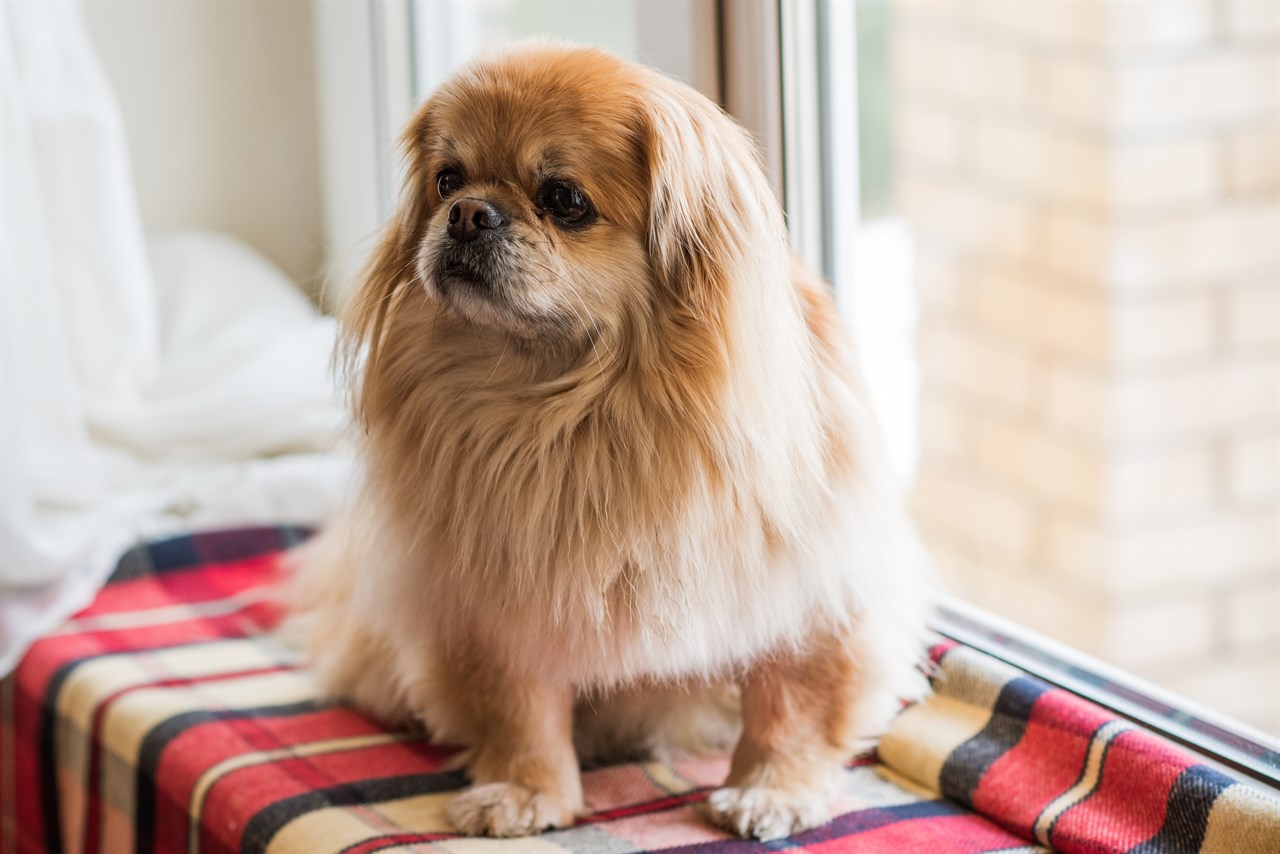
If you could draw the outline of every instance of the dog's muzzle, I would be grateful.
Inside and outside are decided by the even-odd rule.
[[[463,198],[454,202],[449,211],[447,230],[449,237],[458,242],[467,243],[491,234],[506,225],[506,220],[493,204],[477,198]]]

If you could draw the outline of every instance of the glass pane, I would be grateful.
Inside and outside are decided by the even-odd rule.
[[[419,101],[448,77],[456,67],[481,52],[521,38],[543,37],[602,47],[630,60],[643,62],[686,82],[715,100],[719,100],[718,36],[716,30],[719,9],[716,0],[411,0],[414,97]]]
[[[860,207],[863,218],[875,219],[889,212],[892,173],[891,114],[889,83],[888,28],[890,17],[889,0],[860,0],[856,14],[859,182],[860,186]]]
[[[875,389],[919,389],[919,429],[886,406],[890,435],[916,435],[915,513],[947,584],[961,596],[1268,733],[1280,733],[1280,243],[1280,92],[1274,84],[1280,45],[1242,17],[1218,20],[1211,5],[1161,1],[1115,5],[1115,14],[1097,15],[1096,4],[1049,0],[1032,3],[861,0],[857,3],[863,217],[853,298]]]
[[[636,57],[636,0],[611,0],[603,3],[590,0],[483,0],[475,3],[484,33],[489,40],[550,35],[581,43],[598,44],[629,58]]]

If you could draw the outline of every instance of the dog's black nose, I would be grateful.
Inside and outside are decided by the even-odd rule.
[[[495,206],[485,201],[474,198],[465,198],[454,202],[449,212],[447,231],[453,239],[463,242],[471,241],[486,231],[495,229],[505,224],[505,220]]]

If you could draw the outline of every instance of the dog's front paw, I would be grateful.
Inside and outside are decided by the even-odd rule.
[[[570,806],[554,795],[533,791],[515,783],[498,782],[473,786],[454,797],[448,808],[449,818],[459,832],[473,836],[514,837],[525,836],[555,827],[566,827],[574,821],[574,813]]]
[[[758,786],[720,788],[711,793],[707,802],[713,821],[720,826],[744,838],[752,838],[764,841],[780,839],[825,823],[829,818],[825,798],[811,793],[800,793]]]

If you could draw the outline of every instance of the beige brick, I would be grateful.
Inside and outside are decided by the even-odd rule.
[[[973,124],[973,155],[975,173],[992,185],[1026,197],[1075,204],[1097,204],[1105,195],[1105,178],[1103,148],[1097,140],[1074,131],[1057,128],[1033,119],[981,119]]]
[[[1101,527],[1095,518],[1052,513],[1044,524],[1043,553],[1037,556],[1049,570],[1081,589],[1100,592],[1105,588],[1104,579],[1107,568],[1106,544]],[[1100,604],[1106,600],[1099,594]]]
[[[1087,362],[1098,362],[1104,357],[1108,346],[1106,308],[1100,293],[1042,283],[1032,274],[990,265],[976,272],[974,277],[975,289],[971,304],[975,316],[988,326],[1034,350],[1038,349]]]
[[[1272,425],[1268,431],[1255,435],[1236,438],[1228,445],[1226,455],[1228,493],[1234,499],[1248,502],[1273,501],[1280,497],[1280,425]]]
[[[1189,595],[1205,593],[1256,573],[1259,568],[1280,561],[1280,524],[1273,510],[1228,511],[1224,510],[1104,529],[1094,521],[1054,515],[1045,524],[1045,561],[1053,571],[1081,587],[1097,590],[1102,597],[1133,597],[1166,594],[1172,589]]]
[[[936,182],[911,170],[903,170],[898,177],[895,188],[895,207],[912,225],[915,230],[921,233],[924,239],[918,241],[921,251],[933,250],[949,256],[955,253],[939,239],[939,230],[950,225],[939,217],[937,212],[940,200],[945,198],[945,192],[940,192]]]
[[[915,256],[915,281],[922,314],[958,312],[970,302],[972,289],[970,282],[972,277],[964,264],[951,253],[940,249],[935,244],[920,245]]]
[[[1040,174],[1042,182],[1039,186],[1041,197],[1048,201],[1086,205],[1097,205],[1100,199],[1105,197],[1108,180],[1104,148],[1095,137],[1082,135],[1073,131],[1059,130],[1049,136],[1046,143],[1046,167]]]
[[[1224,0],[1223,5],[1226,33],[1232,39],[1241,42],[1251,42],[1258,41],[1274,43],[1280,35],[1280,3],[1275,0]]]
[[[962,545],[958,544],[935,528],[925,529],[925,543],[935,568],[939,587],[947,592],[970,601],[977,601],[981,595],[981,575],[978,562],[973,559],[971,553]]]
[[[1049,436],[1043,429],[1000,419],[979,419],[976,424],[975,464],[978,468],[1009,486],[1015,493],[1025,493],[1048,502],[1063,503],[1088,510],[1096,507],[1101,487],[1101,471],[1099,458],[1085,449]]]
[[[973,155],[975,172],[991,185],[1049,202],[1110,209],[1123,213],[1164,211],[1168,205],[1192,205],[1212,200],[1220,190],[1218,150],[1212,137],[1205,135],[1190,138],[1121,140],[1106,148],[1099,136],[1035,121],[1006,118],[976,120],[973,131]]]
[[[1215,614],[1212,598],[1201,594],[1193,594],[1166,600],[1149,600],[1117,605],[1110,609],[1106,617],[1101,657],[1125,669],[1145,669],[1149,671],[1176,671],[1184,669],[1187,661],[1204,661],[1212,655],[1215,639]]]
[[[1280,114],[1280,53],[1268,51],[1241,51],[1237,49],[1172,55],[1158,60],[1118,64],[1113,68],[1112,118],[1118,132],[1139,132],[1200,131],[1207,125],[1221,125],[1258,119],[1270,119]]]
[[[1050,53],[1039,58],[1040,68],[1039,85],[1036,90],[1036,108],[1052,119],[1073,127],[1095,131],[1108,129],[1111,115],[1111,66],[1098,61],[1096,54],[1086,53]]]
[[[977,288],[973,301],[975,316],[987,325],[1027,347],[1070,358],[1086,366],[1097,366],[1107,361],[1122,368],[1184,363],[1209,357],[1213,352],[1215,319],[1211,295],[1200,293],[1181,294],[1166,298],[1128,301],[1108,307],[1095,292],[1041,285],[1019,278],[1016,274],[986,270],[975,278]]]
[[[931,466],[921,471],[916,484],[913,505],[926,533],[934,529],[965,546],[979,559],[992,555],[1010,559],[1020,559],[1029,555],[1032,543],[1034,519],[1032,512],[1024,501],[969,474],[944,469],[940,466]]]
[[[1214,33],[1214,10],[1212,0],[1123,0],[1099,4],[1086,2],[1078,4],[1084,6],[1101,6],[1104,11],[1102,27],[1106,46],[1112,50],[1131,54],[1133,51],[1156,48],[1181,48],[1198,47],[1211,41]]]
[[[1223,294],[1226,305],[1226,329],[1228,345],[1241,351],[1275,351],[1280,345],[1280,270],[1277,270],[1275,282]]]
[[[1280,659],[1273,654],[1234,658],[1207,663],[1198,668],[1184,670],[1174,675],[1164,674],[1161,682],[1174,692],[1210,709],[1237,719],[1273,735],[1280,735]]]
[[[1222,599],[1222,621],[1229,645],[1235,651],[1263,651],[1280,652],[1280,571],[1276,571],[1271,579],[1231,588]]]
[[[996,407],[1005,412],[1023,412],[1031,406],[1036,382],[1036,369],[1029,355],[1015,347],[999,342],[963,324],[932,322],[922,326],[919,338],[919,352],[923,374],[944,389],[953,391],[969,403]]]
[[[895,110],[895,155],[899,168],[908,170],[923,169],[933,172],[953,171],[959,166],[962,142],[961,123],[956,114],[941,107],[907,101]]]
[[[915,30],[932,31],[947,30],[966,19],[964,3],[940,3],[935,0],[894,0],[893,9],[894,26],[900,30]]]
[[[1231,711],[1236,704],[1233,700],[1227,699],[1228,708],[1223,708],[1221,712],[1236,721],[1256,731],[1269,735],[1274,739],[1280,736],[1280,701],[1269,703],[1257,703],[1251,698],[1242,703],[1245,707]],[[1275,665],[1280,670],[1280,662]]]
[[[1075,2],[1071,0],[1041,0],[1037,2],[1023,2],[1019,0],[968,0],[957,5],[962,7],[972,29],[1006,40],[1030,45],[1039,48],[1092,48],[1099,45],[1103,37],[1102,5],[1095,2]]]
[[[1120,378],[1108,384],[1105,394],[1106,435],[1115,442],[1140,442],[1171,439],[1205,438],[1243,426],[1273,424],[1280,412],[1276,389],[1280,381],[1280,365],[1273,359],[1221,360],[1207,365]]]
[[[1109,229],[1109,220],[1098,214],[1054,210],[1046,217],[1044,262],[1051,273],[1065,280],[1096,288],[1103,283],[1103,274],[1110,255],[1112,239]]]
[[[1266,274],[1280,266],[1280,201],[1225,204],[1151,220],[1120,221],[1111,231],[1105,266],[1100,275],[1101,284],[1122,290],[1140,291],[1173,286],[1198,285]],[[1077,274],[1084,272],[1083,260]]]
[[[922,95],[931,100],[959,107],[981,106],[985,108],[1020,109],[1031,103],[1032,61],[1028,52],[1008,43],[967,39],[950,30],[937,27],[906,27],[898,32],[891,45],[891,65],[897,91],[910,95]]]
[[[1102,579],[1109,591],[1118,595],[1144,595],[1172,589],[1188,592],[1218,587],[1280,561],[1280,520],[1272,507],[1262,511],[1225,511],[1139,527],[1134,526],[1105,535],[1102,547],[1104,573]]]
[[[890,42],[889,56],[891,77],[895,91],[900,101],[911,100],[939,101],[939,88],[936,82],[937,70],[931,64],[930,59],[939,44],[945,43],[946,37],[926,27],[901,26]]]
[[[969,180],[937,176],[926,178],[907,173],[903,175],[898,186],[900,208],[916,228],[941,249],[953,253],[978,256],[1015,263],[1031,263],[1039,253],[1039,223],[1034,206],[992,193],[989,188]]]
[[[1214,454],[1208,444],[1196,443],[1186,447],[1145,449],[1112,455],[1105,467],[1103,505],[1108,516],[1116,521],[1139,519],[1208,510],[1216,499]]]
[[[973,120],[973,165],[976,174],[985,182],[1037,195],[1043,182],[1041,174],[1047,167],[1047,137],[1050,131],[1042,125],[1037,125],[1033,117],[997,118],[982,117]]]
[[[1029,52],[1009,43],[991,42],[968,42],[952,37],[946,39],[936,59],[935,69],[943,72],[937,81],[944,97],[959,104],[1008,109],[1022,109],[1032,104],[1033,63]]]
[[[1212,294],[1192,292],[1168,297],[1130,300],[1118,303],[1110,311],[1110,348],[1115,364],[1120,367],[1141,367],[1210,359],[1215,347],[1216,314]]]
[[[1123,212],[1159,211],[1170,205],[1188,205],[1210,201],[1220,191],[1218,153],[1211,136],[1200,137],[1128,141],[1119,140],[1111,148],[1108,163],[1107,195],[1104,202]]]
[[[1046,382],[1046,407],[1047,421],[1052,429],[1065,435],[1087,443],[1100,444],[1107,438],[1107,405],[1109,394],[1108,384],[1097,370],[1054,365],[1048,371]]]
[[[1244,195],[1273,193],[1280,189],[1280,126],[1273,125],[1234,132],[1225,139],[1226,163],[1226,186],[1231,193]],[[1280,1],[1276,7],[1280,11]]]
[[[1087,654],[1096,655],[1102,652],[1099,642],[1102,637],[1103,612],[1095,598],[1063,586],[1050,577],[1034,571],[1004,570],[987,565],[982,567],[985,575],[981,593],[974,598],[975,603],[1012,621],[1067,644]]]
[[[927,388],[919,400],[918,419],[921,452],[926,461],[957,461],[969,459],[975,443],[976,426],[974,417],[963,403],[953,400],[940,390]]]

